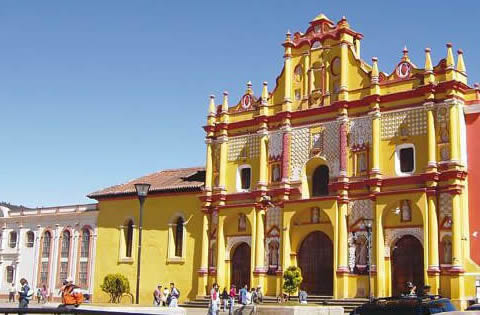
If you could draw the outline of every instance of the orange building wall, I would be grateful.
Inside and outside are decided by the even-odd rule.
[[[470,237],[470,242],[471,258],[478,264],[480,264],[480,195],[479,191],[480,179],[480,143],[479,139],[480,131],[480,113],[466,115],[467,140],[468,156],[468,169],[469,205],[470,232],[473,233],[478,230],[479,235],[476,237]]]

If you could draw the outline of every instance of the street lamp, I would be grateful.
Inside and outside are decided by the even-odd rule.
[[[142,239],[143,217],[143,208],[144,202],[147,196],[151,185],[146,183],[136,183],[135,187],[140,204],[139,225],[138,251],[137,256],[137,270],[136,293],[136,304],[139,304],[139,292],[141,264],[141,249]]]
[[[368,292],[369,300],[370,302],[374,299],[373,298],[371,290],[371,286],[372,268],[371,269],[372,263],[372,232],[373,220],[371,219],[363,219],[362,222],[363,227],[366,229],[367,233],[367,248],[368,270]]]

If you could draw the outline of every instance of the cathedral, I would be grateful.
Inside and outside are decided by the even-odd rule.
[[[101,302],[108,298],[99,290],[106,273],[118,272],[128,276],[133,292],[136,277],[139,210],[134,184],[144,182],[151,184],[144,215],[140,291],[141,302],[150,302],[152,290],[159,284],[174,282],[182,292],[182,301],[205,295],[215,281],[220,287],[261,286],[265,295],[276,296],[282,293],[282,272],[293,265],[301,268],[303,277],[302,287],[311,295],[345,298],[398,295],[404,291],[406,282],[411,282],[419,288],[429,284],[432,293],[448,297],[458,306],[464,308],[468,300],[475,297],[480,277],[480,216],[474,208],[480,204],[480,195],[474,194],[475,181],[480,179],[480,144],[474,140],[475,129],[480,133],[480,87],[469,85],[462,50],[454,53],[452,44],[446,44],[445,57],[437,62],[432,61],[430,48],[426,48],[422,66],[415,65],[405,47],[395,65],[384,65],[376,56],[367,61],[361,58],[362,34],[352,29],[344,16],[336,23],[321,13],[311,21],[304,32],[287,33],[283,45],[284,64],[272,88],[265,82],[256,89],[249,81],[242,98],[231,101],[226,91],[220,104],[210,95],[206,125],[206,166],[162,171],[92,193],[88,197],[98,200],[98,233],[94,299]]]

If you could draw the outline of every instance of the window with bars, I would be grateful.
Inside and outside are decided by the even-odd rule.
[[[182,217],[179,217],[176,224],[175,243],[175,256],[178,257],[182,257],[183,249],[183,231],[184,225],[183,227],[184,222]]]
[[[47,262],[43,262],[41,263],[40,278],[40,283],[45,284],[47,283],[48,279],[48,273],[49,263]]]
[[[14,279],[14,270],[13,266],[7,266],[6,269],[6,279],[7,283],[13,283]]]
[[[125,231],[124,230],[125,242],[125,257],[130,258],[132,257],[132,253],[133,231],[133,221],[130,220],[127,224],[127,227]]]
[[[35,236],[33,231],[28,231],[26,234],[26,247],[31,248],[35,245],[34,244]]]
[[[83,258],[87,258],[89,257],[90,239],[90,232],[86,229],[85,228],[82,232],[81,246],[80,253],[80,257]]]
[[[67,279],[68,275],[68,262],[61,262],[60,265],[59,280],[61,281],[58,283],[63,283],[63,281]]]
[[[69,257],[70,249],[70,233],[69,231],[65,231],[62,233],[61,252],[61,258],[67,258]]]
[[[79,272],[78,276],[79,280],[79,286],[84,287],[84,288],[88,286],[87,280],[88,278],[88,262],[80,262],[79,268]]]
[[[16,231],[12,231],[10,232],[9,243],[9,247],[12,248],[16,248],[17,244],[17,233]]]
[[[51,243],[51,235],[49,231],[46,231],[44,234],[42,248],[42,258],[48,258],[50,257]]]

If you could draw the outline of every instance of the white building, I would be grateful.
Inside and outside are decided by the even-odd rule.
[[[32,209],[4,204],[0,204],[0,296],[8,296],[8,291],[12,284],[18,285],[20,279],[25,278],[36,289],[46,284],[49,294],[50,300],[58,300],[60,287],[63,280],[71,276],[77,285],[92,294],[95,252],[97,233],[97,204],[91,204]]]

